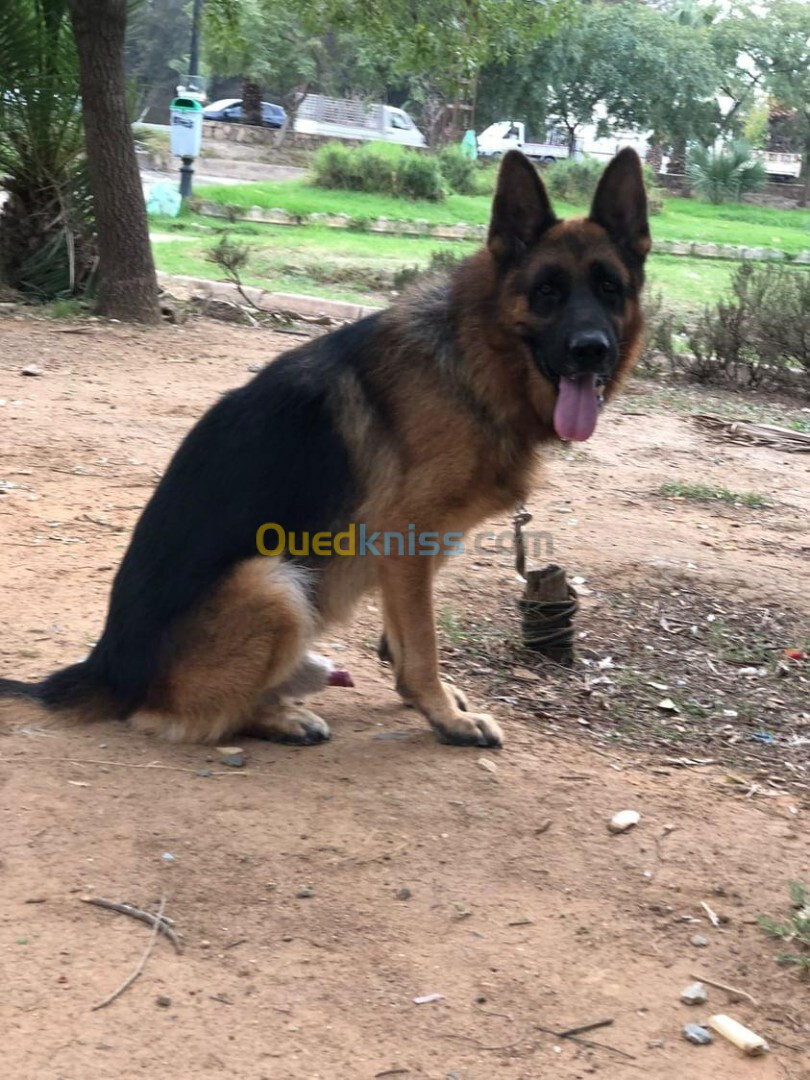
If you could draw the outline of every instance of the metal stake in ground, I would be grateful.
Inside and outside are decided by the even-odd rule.
[[[574,637],[573,620],[578,610],[577,592],[567,582],[564,569],[552,563],[541,570],[525,570],[525,546],[522,533],[523,527],[532,520],[532,515],[523,507],[519,507],[514,517],[516,570],[526,583],[524,597],[517,603],[521,614],[521,634],[524,647],[539,652],[555,662],[567,666],[572,666],[574,655]]]

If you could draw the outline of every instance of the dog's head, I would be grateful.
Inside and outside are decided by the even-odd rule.
[[[498,290],[497,314],[502,329],[525,343],[534,400],[561,439],[586,440],[595,429],[599,401],[612,393],[635,360],[643,330],[639,297],[644,278],[644,260],[650,248],[646,198],[640,161],[634,150],[624,149],[610,162],[601,178],[587,218],[562,221],[555,216],[547,192],[533,165],[518,150],[507,153],[499,173],[487,245],[494,263]]]

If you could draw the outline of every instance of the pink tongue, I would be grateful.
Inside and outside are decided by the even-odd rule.
[[[585,441],[592,435],[596,427],[598,412],[595,375],[591,374],[574,378],[561,376],[557,400],[554,413],[554,427],[559,438],[568,441]]]

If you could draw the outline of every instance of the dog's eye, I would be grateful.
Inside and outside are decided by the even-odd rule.
[[[605,278],[600,281],[600,287],[603,293],[610,295],[616,295],[619,291],[619,286],[613,279]]]
[[[542,282],[536,286],[535,290],[536,294],[545,298],[556,297],[557,291],[551,283],[547,282]]]

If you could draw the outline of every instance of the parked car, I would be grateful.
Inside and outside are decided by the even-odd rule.
[[[380,103],[369,103],[361,100],[329,98],[323,95],[307,94],[299,105],[293,124],[294,132],[336,139],[385,141],[413,147],[424,147],[426,143],[425,137],[405,110]]]
[[[204,109],[203,114],[205,120],[218,121],[234,123],[242,123],[242,99],[223,99],[207,105]],[[268,102],[261,102],[262,126],[274,129],[280,129],[286,120],[286,112],[281,106]]]

